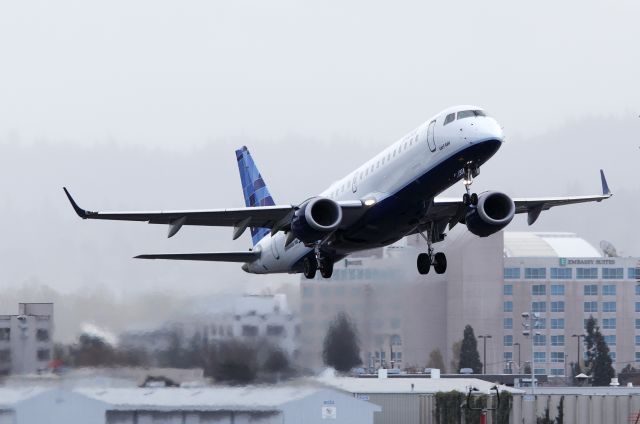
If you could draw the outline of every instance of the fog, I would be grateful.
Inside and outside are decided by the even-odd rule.
[[[601,188],[597,169],[604,168],[615,196],[605,203],[558,208],[543,214],[533,231],[574,231],[596,245],[605,238],[626,254],[640,255],[636,221],[640,193],[635,172],[640,155],[639,56],[637,52],[639,4],[631,1],[595,2],[480,3],[362,2],[176,2],[156,1],[93,3],[66,1],[0,4],[0,192],[0,289],[11,290],[46,285],[59,294],[71,296],[103,290],[118,303],[152,294],[177,300],[165,310],[180,308],[185,297],[272,289],[299,281],[297,276],[254,276],[243,273],[237,264],[146,261],[130,259],[139,253],[244,250],[251,245],[247,234],[233,243],[230,229],[184,227],[176,237],[167,240],[165,226],[79,220],[60,189],[66,185],[83,208],[109,210],[141,210],[243,206],[243,202],[233,149],[248,145],[277,203],[296,203],[323,188],[446,106],[463,103],[480,104],[504,126],[508,142],[482,170],[473,190],[499,189],[515,196],[597,194]],[[518,217],[509,229],[526,229],[524,217]],[[103,325],[120,326],[119,322],[104,314]],[[445,194],[458,197],[463,192],[460,184]]]

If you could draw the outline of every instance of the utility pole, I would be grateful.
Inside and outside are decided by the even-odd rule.
[[[487,375],[486,374],[486,343],[487,339],[489,339],[493,337],[490,335],[479,335],[478,338],[482,338],[483,340],[483,374]]]

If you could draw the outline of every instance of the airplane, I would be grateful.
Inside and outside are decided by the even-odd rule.
[[[459,223],[465,224],[468,230],[479,237],[486,237],[506,227],[517,213],[527,213],[529,226],[534,224],[542,212],[555,206],[605,200],[612,196],[603,171],[600,170],[602,194],[586,196],[525,198],[512,198],[500,191],[487,191],[479,194],[471,192],[471,186],[480,169],[499,149],[505,141],[502,127],[480,107],[463,105],[446,109],[425,122],[316,196],[310,197],[297,204],[276,205],[247,148],[243,146],[236,153],[246,208],[145,212],[94,212],[80,208],[67,189],[63,188],[76,213],[84,219],[126,220],[168,225],[168,237],[174,236],[184,225],[233,227],[233,240],[237,239],[250,227],[253,247],[246,251],[203,253],[187,253],[143,254],[135,258],[182,260],[239,262],[245,272],[258,274],[302,272],[307,279],[315,278],[318,269],[323,279],[332,277],[334,263],[354,252],[389,245],[409,235],[418,234],[426,241],[427,251],[417,255],[416,267],[419,274],[428,274],[432,266],[438,275],[447,271],[447,259],[443,252],[434,253],[433,245],[445,239],[447,225],[450,230]],[[465,192],[459,199],[445,199],[436,196],[462,180]]]

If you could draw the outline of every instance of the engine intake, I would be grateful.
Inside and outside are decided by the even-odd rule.
[[[481,194],[478,198],[478,202],[477,206],[470,206],[466,214],[466,224],[469,231],[478,236],[482,237],[486,237],[497,232],[507,226],[513,218],[515,213],[515,205],[512,199],[504,193],[492,191]]]
[[[321,239],[328,233],[333,231],[338,228],[342,220],[342,209],[338,203],[330,199],[321,197],[315,197],[302,204],[295,213],[291,223],[291,230],[298,239],[306,243],[310,243]]]

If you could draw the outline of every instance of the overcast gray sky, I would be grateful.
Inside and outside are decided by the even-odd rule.
[[[638,196],[637,164],[640,157],[640,47],[640,4],[636,1],[491,2],[263,1],[102,1],[0,2],[0,192],[0,284],[10,286],[36,279],[64,292],[102,284],[120,293],[149,290],[181,290],[196,293],[253,288],[298,278],[247,276],[234,264],[165,263],[130,260],[133,255],[147,252],[246,249],[248,237],[232,243],[230,229],[185,229],[173,239],[166,240],[166,228],[132,223],[82,222],[73,215],[60,188],[67,184],[83,206],[96,209],[161,209],[240,206],[243,202],[232,149],[246,143],[250,148],[277,202],[295,203],[315,193],[440,110],[455,104],[470,103],[484,106],[504,127],[509,142],[483,170],[474,189],[501,189],[514,196],[584,194],[600,191],[598,168],[605,168],[616,196],[606,204],[572,207],[545,213],[533,229],[576,231],[595,244],[605,237],[629,254],[640,255],[637,232]],[[511,229],[526,227],[518,217]],[[463,187],[456,187],[447,194],[460,195]]]

